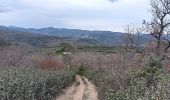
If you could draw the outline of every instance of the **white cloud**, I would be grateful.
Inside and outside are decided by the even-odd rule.
[[[109,0],[14,0],[1,0],[0,3],[1,4],[5,5],[5,7],[14,9],[9,12],[3,13],[0,14],[0,23],[6,25],[14,25],[26,27],[46,27],[51,26],[56,27],[73,28],[77,28],[95,30],[102,30],[123,31],[124,24],[125,25],[130,23],[135,24],[141,24],[142,20],[144,19],[148,19],[149,15],[148,7],[148,0],[119,0],[119,2],[110,3]],[[0,5],[0,12],[2,7]]]

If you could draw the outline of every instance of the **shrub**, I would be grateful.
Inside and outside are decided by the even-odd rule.
[[[143,69],[140,70],[136,72],[132,72],[131,77],[131,79],[128,88],[124,90],[121,90],[115,94],[114,94],[111,92],[108,93],[106,100],[168,100],[170,99],[169,97],[168,84],[167,84],[169,79],[165,76],[167,76],[164,71],[163,68],[163,67],[159,60],[155,59],[153,56],[149,56],[144,60],[144,64]]]
[[[117,85],[115,84],[111,84],[114,83],[113,76],[110,70],[104,70],[100,68],[98,69],[94,69],[86,67],[82,65],[81,66],[79,70],[79,73],[84,76],[85,76],[94,83],[97,88],[97,90],[99,94],[99,98],[102,100],[104,100],[105,96],[106,96],[106,92],[110,90],[110,89],[114,87],[113,85]]]
[[[71,70],[69,71],[50,71],[44,70],[26,69],[19,69],[11,68],[9,69],[1,69],[0,72],[0,100],[51,100],[61,93],[61,89],[62,89],[71,84],[74,80],[74,78],[76,74],[77,73]]]
[[[39,62],[38,67],[42,69],[61,69],[64,65],[62,61],[58,59],[56,59],[53,57],[46,57],[46,58]]]

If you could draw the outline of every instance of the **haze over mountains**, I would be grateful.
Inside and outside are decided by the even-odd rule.
[[[58,43],[65,42],[67,42],[75,44],[82,44],[87,45],[85,44],[92,45],[105,45],[110,46],[114,45],[119,46],[123,44],[122,37],[123,34],[125,34],[120,32],[102,31],[92,31],[76,29],[68,29],[62,28],[62,29],[50,27],[37,29],[35,28],[24,28],[13,26],[7,26],[9,27],[4,26],[0,26],[0,35],[1,33],[0,39],[4,41],[13,42],[23,42],[28,43],[35,46],[54,45]],[[146,34],[141,34],[140,37],[140,43],[142,43],[142,44],[150,40],[151,36]],[[134,36],[136,36],[135,34]]]

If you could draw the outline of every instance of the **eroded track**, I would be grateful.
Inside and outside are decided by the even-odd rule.
[[[58,99],[55,100],[98,100],[98,95],[96,89],[95,91],[95,87],[87,78],[83,77],[80,77],[78,74],[76,77],[76,81],[72,86],[67,88],[67,89],[64,90],[64,94],[63,94],[56,98]]]

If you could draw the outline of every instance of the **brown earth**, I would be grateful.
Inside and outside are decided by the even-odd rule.
[[[65,89],[63,94],[56,98],[58,99],[55,100],[98,100],[98,94],[96,90],[95,91],[95,87],[87,78],[79,76],[78,74],[76,77],[76,81],[72,86],[67,88],[68,89]]]

